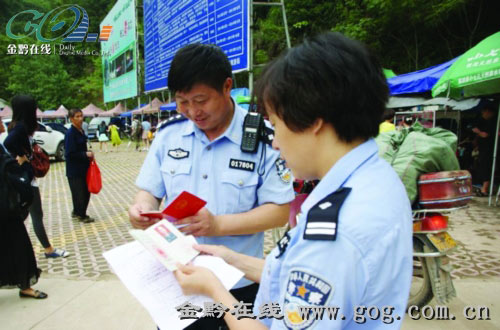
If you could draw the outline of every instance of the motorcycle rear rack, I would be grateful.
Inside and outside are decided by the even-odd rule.
[[[448,255],[453,252],[458,248],[456,247],[453,248],[448,250],[444,252],[413,252],[413,256],[416,257],[430,257],[432,258],[449,256]]]
[[[446,214],[450,213],[463,209],[468,208],[468,204],[463,206],[451,208],[435,209],[424,209],[412,210],[413,220],[413,221],[417,221],[422,220],[420,219],[424,217],[429,213],[435,213]]]

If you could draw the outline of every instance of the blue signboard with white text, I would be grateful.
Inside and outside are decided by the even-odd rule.
[[[229,58],[234,72],[248,70],[249,62],[248,52],[249,36],[249,15],[248,0],[189,0],[185,1],[171,0],[144,0],[144,41],[145,75],[145,92],[163,89],[167,88],[167,77],[171,62],[177,50],[189,44],[198,42],[208,44],[215,44],[221,47]]]

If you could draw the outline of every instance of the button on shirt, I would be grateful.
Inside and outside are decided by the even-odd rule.
[[[183,191],[187,191],[207,201],[206,208],[215,215],[230,214],[246,212],[265,203],[284,204],[289,203],[294,197],[292,182],[281,179],[276,164],[280,154],[266,144],[260,143],[257,154],[243,153],[240,149],[242,134],[242,128],[246,111],[236,105],[234,115],[228,129],[215,140],[209,141],[205,134],[189,120],[173,123],[160,131],[154,140],[136,181],[138,187],[149,192],[157,198],[165,198],[165,205],[169,204]],[[198,243],[224,245],[238,252],[257,257],[263,257],[263,232],[250,235],[240,235],[217,237],[196,237]],[[240,164],[248,165],[237,168],[229,167],[232,160],[238,160]],[[244,278],[234,287],[236,288],[252,284]],[[260,163],[262,148],[266,148],[262,165]],[[258,175],[259,170],[265,170],[263,176]],[[251,170],[251,163],[255,163]]]
[[[403,318],[408,298],[412,272],[412,223],[411,208],[403,185],[397,175],[387,162],[379,158],[377,144],[371,139],[352,150],[335,164],[303,203],[297,226],[289,232],[289,242],[283,254],[277,258],[280,252],[276,247],[267,258],[254,307],[255,316],[259,314],[259,307],[266,303],[277,302],[282,306],[283,320],[267,319],[260,320],[272,329],[303,329],[314,326],[318,329],[400,329],[401,323],[395,316]],[[340,187],[349,187],[351,191],[341,206],[338,216],[336,240],[304,240],[304,234],[309,210]],[[296,306],[339,306],[339,314],[346,316],[344,321],[333,321],[325,317],[321,320],[303,320]],[[355,323],[353,319],[355,306],[378,307],[382,316],[384,306],[394,306],[391,316],[395,317],[392,324],[385,324],[381,320],[371,321],[365,310],[366,324]]]

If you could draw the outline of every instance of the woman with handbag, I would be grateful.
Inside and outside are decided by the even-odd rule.
[[[83,117],[83,112],[79,109],[70,109],[68,114],[71,121],[72,125],[66,134],[65,143],[66,174],[72,195],[73,207],[72,217],[84,223],[94,222],[95,220],[86,214],[87,209],[90,199],[90,193],[88,189],[86,178],[88,169],[90,165],[90,161],[94,158],[93,152],[87,150],[87,137],[82,129]]]
[[[46,258],[68,257],[69,253],[63,249],[53,247],[48,239],[43,222],[43,212],[39,187],[36,177],[43,177],[47,172],[50,164],[48,158],[40,147],[34,144],[33,134],[38,126],[36,116],[37,103],[33,97],[28,95],[18,95],[13,98],[12,103],[13,116],[12,121],[9,126],[9,134],[4,144],[11,155],[25,159],[33,176],[32,184],[34,196],[34,199],[29,211],[32,221],[33,228],[38,239],[44,248],[44,253]]]
[[[103,152],[102,151],[103,144],[104,144],[106,153],[108,152],[107,141],[108,143],[109,139],[106,133],[107,133],[107,127],[105,121],[103,121],[99,124],[98,128],[99,136],[98,135],[99,147],[99,151]]]
[[[19,296],[39,299],[47,298],[47,294],[32,288],[39,278],[41,271],[37,266],[32,244],[23,222],[27,215],[1,210],[4,216],[0,222],[0,247],[2,251],[0,255],[0,287],[12,287],[16,286],[20,288]],[[33,169],[28,158],[31,148],[29,138],[37,128],[36,113],[36,102],[31,96],[17,95],[12,100],[13,117],[9,129],[9,134],[4,142],[5,149],[1,148],[0,152],[7,152],[17,160],[29,180],[34,180]],[[43,222],[37,223],[41,218],[34,217],[32,221],[36,234],[44,235],[47,243]],[[33,193],[39,189],[33,186]],[[38,200],[40,199],[38,190]]]

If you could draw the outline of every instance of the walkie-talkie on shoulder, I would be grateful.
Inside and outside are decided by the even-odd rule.
[[[264,121],[263,117],[260,113],[254,112],[249,112],[245,117],[243,127],[243,133],[241,147],[241,151],[249,153],[257,153],[259,143],[264,125]]]

